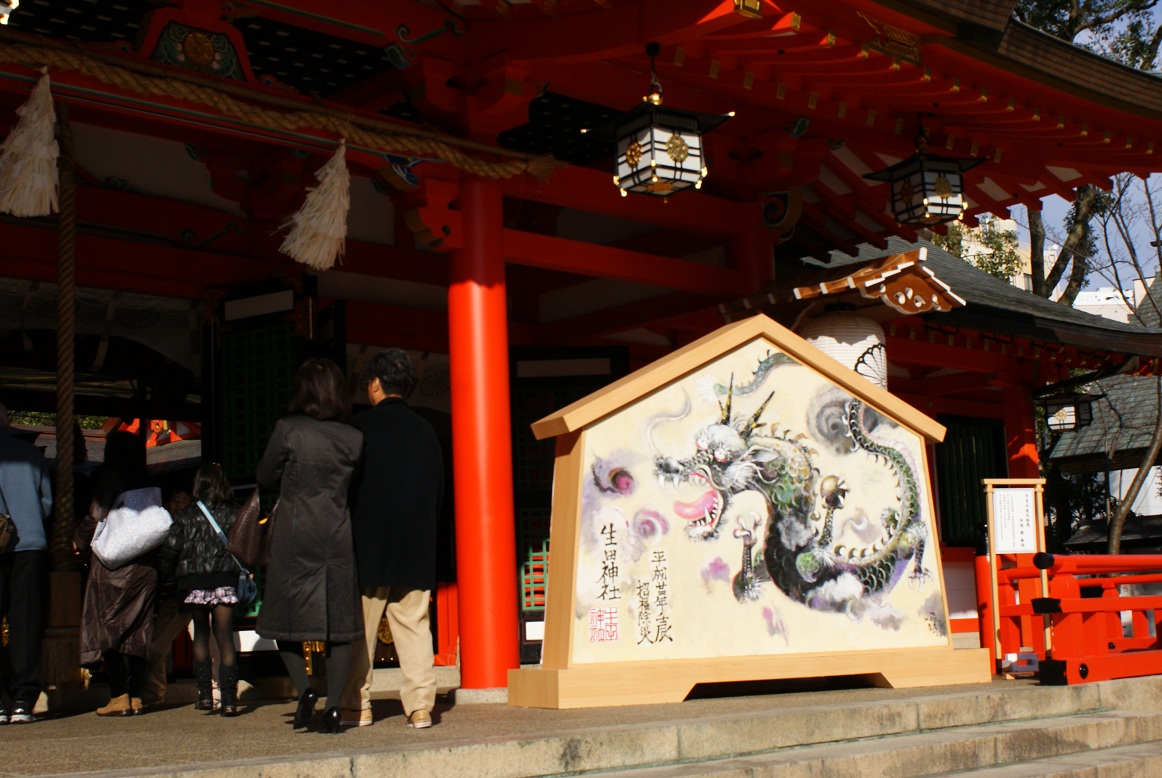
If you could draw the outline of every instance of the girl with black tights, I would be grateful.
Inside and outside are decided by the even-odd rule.
[[[233,609],[238,600],[235,588],[239,571],[233,558],[202,510],[203,505],[212,515],[224,534],[229,531],[239,509],[228,480],[219,464],[211,463],[198,468],[194,481],[194,502],[177,513],[161,552],[161,571],[164,578],[174,578],[183,601],[191,610],[194,629],[193,664],[198,691],[197,709],[207,711],[214,710],[212,691],[212,669],[209,648],[211,622],[219,653],[218,679],[221,692],[221,713],[224,717],[237,715],[237,684],[239,672],[234,643]]]

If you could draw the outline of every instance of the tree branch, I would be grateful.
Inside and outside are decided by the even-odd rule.
[[[1099,201],[1097,188],[1088,185],[1078,186],[1076,192],[1075,209],[1072,226],[1059,255],[1046,278],[1046,289],[1050,294],[1064,274],[1066,268],[1072,259],[1074,266],[1070,283],[1080,274],[1083,280],[1089,258],[1084,255],[1084,250],[1090,230],[1090,223]]]
[[[1125,524],[1133,503],[1146,480],[1162,448],[1162,378],[1156,378],[1155,383],[1156,401],[1155,422],[1152,440],[1148,450],[1137,470],[1126,492],[1110,522],[1107,549],[1108,554],[1120,554],[1120,546]]]
[[[1029,224],[1030,242],[1030,267],[1033,293],[1043,298],[1048,298],[1045,286],[1045,258],[1044,254],[1045,240],[1042,212],[1038,210],[1026,209]]]

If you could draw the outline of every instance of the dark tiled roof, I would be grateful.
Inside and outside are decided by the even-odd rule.
[[[1149,376],[1114,376],[1086,385],[1089,394],[1105,395],[1092,402],[1093,420],[1087,427],[1062,433],[1049,456],[1067,470],[1080,471],[1104,465],[1108,454],[1113,465],[1136,468],[1149,445],[1159,411],[1159,380]],[[1137,309],[1138,321],[1157,326],[1159,319],[1157,308],[1146,299]],[[1162,285],[1156,276],[1150,287],[1150,294],[1156,300],[1162,297]],[[1158,333],[1156,329],[1138,327],[1139,331]]]
[[[976,25],[998,31],[1003,30],[1008,23],[1017,4],[1016,0],[909,0],[906,4],[919,9],[953,18],[959,23]]]
[[[1129,67],[1078,45],[1055,37],[1019,20],[1012,14],[1018,4],[1013,0],[904,0],[905,5],[923,14],[950,20],[956,26],[957,34],[947,45],[974,58],[1069,94],[1084,94],[1087,100],[1142,116],[1156,116],[1162,109],[1162,79],[1158,74]]]
[[[1042,298],[988,274],[925,241],[913,243],[897,238],[889,238],[886,250],[864,245],[855,257],[833,252],[827,267],[840,267],[922,247],[927,248],[926,266],[956,294],[966,300],[967,306],[936,315],[935,321],[941,324],[1091,349],[1143,356],[1162,357],[1162,329],[1152,329],[1108,319]]]
[[[1123,544],[1133,544],[1137,553],[1156,553],[1162,538],[1162,516],[1140,516],[1132,515],[1127,519],[1122,536]],[[1102,553],[1108,540],[1108,525],[1103,523],[1079,528],[1064,544],[1068,549]],[[1150,548],[1142,548],[1145,543]]]
[[[1105,396],[1092,401],[1093,421],[1088,426],[1062,433],[1048,458],[1059,461],[1063,468],[1073,471],[1081,471],[1097,465],[1103,466],[1108,453],[1114,465],[1138,466],[1143,452],[1150,442],[1158,412],[1157,378],[1145,376],[1114,376],[1085,385],[1090,394],[1100,394]]]
[[[1155,117],[1162,108],[1162,79],[1157,74],[1128,67],[1071,43],[1060,40],[1014,18],[1006,28],[996,53],[1018,67],[1027,76],[1066,92],[1085,93],[1087,99],[1135,114]]]

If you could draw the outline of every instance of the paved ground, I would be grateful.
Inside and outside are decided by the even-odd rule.
[[[757,696],[734,696],[687,700],[678,704],[559,711],[517,708],[495,703],[456,704],[454,694],[440,694],[435,715],[437,725],[425,731],[406,728],[399,699],[377,698],[373,703],[375,725],[331,735],[293,730],[290,723],[294,706],[291,700],[249,702],[239,717],[231,719],[200,713],[187,704],[161,705],[138,717],[102,719],[89,710],[57,713],[33,724],[0,726],[0,776],[80,774],[109,771],[124,775],[143,768],[197,766],[206,769],[210,764],[251,760],[252,774],[267,773],[262,767],[272,759],[309,754],[312,759],[418,746],[434,749],[460,744],[544,735],[556,735],[594,729],[635,727],[654,722],[700,721],[721,716],[737,716],[740,710],[758,711],[920,696],[996,688],[995,684],[910,690],[828,688],[823,682],[811,689],[782,682],[758,687],[718,687],[713,693],[767,692]],[[1031,682],[1007,681],[1004,688],[1017,689]]]

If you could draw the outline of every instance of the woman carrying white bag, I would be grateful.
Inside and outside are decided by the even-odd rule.
[[[92,551],[82,613],[80,664],[89,668],[105,662],[110,684],[110,702],[96,711],[100,716],[129,716],[143,712],[141,695],[149,670],[149,657],[153,639],[153,617],[158,581],[156,552],[167,531],[171,517],[161,505],[161,490],[148,488],[144,440],[129,432],[113,432],[107,437],[104,462],[93,474],[94,496],[89,515],[82,520],[73,538],[74,551],[83,556]]]

